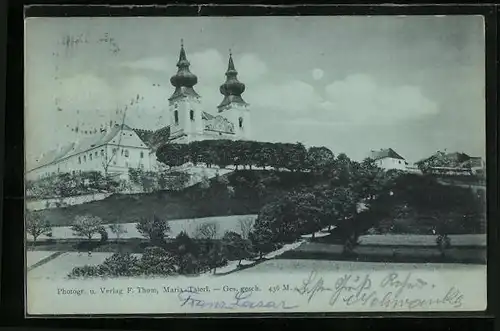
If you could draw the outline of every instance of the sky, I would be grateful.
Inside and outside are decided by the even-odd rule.
[[[204,110],[214,114],[223,97],[218,88],[225,80],[229,48],[232,52],[239,80],[247,86],[243,97],[250,105],[253,140],[277,142],[300,142],[308,146],[326,146],[337,154],[343,152],[355,160],[363,159],[372,150],[391,147],[412,163],[441,150],[458,151],[480,156],[485,155],[485,47],[483,18],[479,16],[322,16],[282,17],[154,17],[74,18],[29,18],[25,24],[25,144],[28,159],[74,139],[69,128],[82,122],[97,128],[119,109],[127,105],[126,123],[134,127],[152,129],[168,124],[168,100],[174,89],[169,80],[175,72],[182,38],[192,72],[199,78],[195,90],[201,95]]]

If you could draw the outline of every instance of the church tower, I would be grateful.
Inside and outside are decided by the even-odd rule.
[[[220,86],[220,91],[224,98],[220,105],[217,107],[220,115],[221,115],[233,123],[235,128],[236,139],[250,139],[251,133],[249,104],[245,102],[241,96],[245,89],[245,85],[239,81],[237,77],[238,73],[235,68],[234,62],[232,56],[231,49],[229,52],[229,57],[228,68],[225,74],[226,76],[226,82]]]
[[[170,82],[175,87],[175,91],[169,99],[169,110],[171,137],[176,138],[176,142],[183,143],[187,143],[191,141],[202,139],[203,131],[203,126],[201,102],[201,98],[193,88],[197,83],[197,76],[189,71],[190,63],[187,59],[182,39],[179,59],[177,65],[178,69],[177,73],[171,77]]]

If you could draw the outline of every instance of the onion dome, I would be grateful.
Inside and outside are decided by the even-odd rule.
[[[179,58],[177,65],[178,69],[177,73],[171,77],[170,81],[172,85],[176,88],[173,94],[170,99],[183,96],[192,96],[199,97],[199,95],[194,91],[193,86],[197,84],[198,79],[197,76],[190,72],[189,67],[190,63],[187,59],[185,50],[181,39],[181,48]]]
[[[238,72],[236,71],[231,51],[230,52],[229,60],[227,72],[225,73],[226,77],[226,82],[220,86],[220,91],[223,96],[224,94],[224,99],[218,107],[219,109],[227,106],[232,103],[237,103],[246,105],[247,103],[242,99],[241,95],[245,90],[245,85],[238,80],[237,76]]]

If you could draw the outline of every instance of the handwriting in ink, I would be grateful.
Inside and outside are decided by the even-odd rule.
[[[308,303],[320,293],[326,292],[331,293],[328,303],[333,306],[340,302],[348,306],[359,304],[363,306],[389,308],[387,309],[405,308],[409,309],[428,308],[432,306],[445,305],[450,305],[457,308],[462,306],[463,299],[463,295],[461,291],[455,287],[451,287],[443,297],[419,298],[415,299],[408,296],[406,291],[417,290],[421,290],[426,287],[430,287],[434,288],[435,286],[419,278],[412,279],[412,273],[409,273],[402,277],[398,273],[392,272],[383,278],[381,282],[374,285],[369,273],[362,276],[355,276],[350,274],[346,274],[336,280],[333,286],[327,286],[323,278],[314,271],[312,271],[307,278],[303,280],[301,285],[296,287],[295,290],[300,296],[307,296]]]
[[[324,281],[322,277],[318,277],[317,271],[312,271],[307,278],[303,281],[301,285],[297,287],[295,287],[295,291],[302,295],[308,295],[308,304],[314,298],[316,294],[323,292],[332,291],[332,289],[324,286]]]
[[[181,303],[181,307],[185,306],[195,308],[200,308],[204,309],[208,308],[221,309],[226,309],[230,310],[238,308],[249,309],[268,308],[266,309],[287,310],[299,307],[296,305],[289,305],[284,301],[270,301],[260,300],[256,301],[249,299],[252,295],[253,291],[243,292],[240,291],[235,293],[233,301],[227,302],[223,300],[212,301],[200,298],[207,293],[204,293],[189,291],[183,291],[178,294],[178,297]]]

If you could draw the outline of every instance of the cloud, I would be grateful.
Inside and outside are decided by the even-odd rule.
[[[134,61],[129,61],[118,63],[118,66],[138,70],[144,70],[163,71],[167,72],[173,70],[174,66],[172,65],[173,61],[165,57],[151,57],[149,58],[145,58]]]
[[[236,68],[242,81],[247,84],[251,84],[260,80],[264,78],[268,71],[268,68],[265,62],[260,59],[256,54],[243,54],[240,58],[237,54],[233,54],[233,59],[235,63]]]
[[[349,76],[344,80],[331,83],[325,89],[327,102],[332,118],[337,118],[346,119],[355,122],[384,123],[389,123],[419,118],[423,116],[438,114],[438,109],[437,104],[423,95],[419,87],[413,86],[385,86],[377,81],[371,76],[359,74]]]
[[[71,109],[75,110],[80,109],[84,110],[97,108],[104,109],[114,108],[116,105],[116,91],[103,79],[97,76],[90,74],[79,74],[74,76],[56,81],[56,88],[54,91],[54,97],[62,108],[67,110]]]
[[[335,81],[325,86],[324,92],[303,81],[297,80],[275,84],[262,84],[247,93],[248,101],[256,108],[260,108],[263,116],[268,116],[272,113],[278,114],[279,118],[297,123],[303,120],[310,125],[315,122],[319,125],[324,126],[328,123],[344,123],[345,125],[388,124],[414,119],[429,115],[437,114],[438,110],[436,103],[424,96],[418,86],[386,86],[378,82],[371,76],[359,74],[349,76],[343,80]]]
[[[252,106],[268,110],[267,113],[270,111],[276,111],[280,113],[285,113],[290,116],[297,116],[301,117],[306,115],[312,107],[316,107],[322,100],[311,85],[299,80],[295,80],[279,84],[260,84],[247,91],[246,96]]]
[[[205,51],[187,54],[188,59],[191,64],[190,70],[198,77],[198,85],[213,84],[222,84],[224,80],[224,75],[226,70],[227,62],[217,50],[213,49],[209,49]]]

